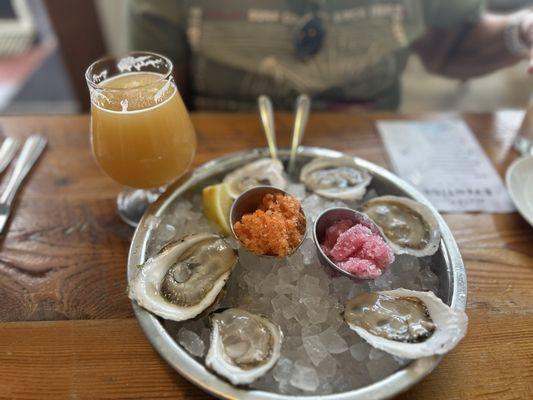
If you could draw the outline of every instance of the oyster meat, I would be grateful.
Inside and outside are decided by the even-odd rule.
[[[363,210],[378,226],[396,254],[408,254],[419,257],[431,255],[435,253],[439,247],[441,236],[438,222],[429,208],[421,203],[408,198],[395,196],[381,196],[370,200],[363,206]]]
[[[359,200],[366,194],[366,187],[370,184],[372,177],[367,171],[359,167],[352,158],[346,157],[338,158],[318,158],[305,165],[302,169],[300,175],[300,181],[304,183],[308,189],[321,196],[332,199],[349,200]]]
[[[282,332],[278,326],[266,318],[238,308],[230,308],[211,316],[212,326],[210,347],[206,359],[206,364],[218,373],[226,378],[233,384],[248,384],[263,375],[274,366],[280,355],[282,340]]]
[[[271,186],[283,189],[287,186],[287,181],[283,173],[284,169],[281,160],[266,158],[257,160],[242,167],[232,172],[225,177],[223,182],[227,185],[228,192],[233,199],[237,198],[240,194],[249,189],[256,186]]]
[[[218,235],[210,233],[201,233],[184,237],[181,241],[169,243],[154,257],[146,261],[140,268],[137,274],[131,281],[129,285],[129,298],[136,301],[138,305],[159,316],[169,320],[180,321],[194,318],[210,307],[217,304],[226,282],[237,262],[237,256],[233,249]]]
[[[450,308],[431,292],[423,292],[404,289],[397,289],[388,291],[365,293],[360,294],[348,300],[345,304],[344,319],[352,329],[372,346],[396,356],[412,359],[446,353],[453,349],[466,333],[468,320],[466,312]]]

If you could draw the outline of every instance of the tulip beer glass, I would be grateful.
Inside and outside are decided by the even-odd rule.
[[[104,172],[114,180],[130,188],[119,195],[117,202],[119,213],[124,220],[131,225],[136,225],[149,203],[157,198],[162,187],[180,178],[189,168],[196,152],[196,135],[191,121],[172,76],[172,64],[170,60],[160,55],[144,52],[134,52],[122,57],[106,57],[95,62],[85,71],[91,97],[91,140],[94,157]]]

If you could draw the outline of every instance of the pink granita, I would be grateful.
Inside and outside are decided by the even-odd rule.
[[[340,234],[344,233],[355,224],[350,220],[344,219],[345,220],[340,220],[326,229],[325,239],[322,245],[330,249],[334,246]]]
[[[378,277],[382,274],[382,270],[377,267],[376,264],[369,260],[355,257],[350,257],[347,261],[341,262],[337,262],[336,265],[355,276],[356,276],[362,279],[374,279]]]
[[[376,229],[373,229],[369,226],[357,223],[347,220],[341,220],[326,229],[324,240],[321,247],[326,255],[340,268],[362,279],[373,279],[381,275],[386,268],[394,261],[394,255],[391,248],[385,241]]]

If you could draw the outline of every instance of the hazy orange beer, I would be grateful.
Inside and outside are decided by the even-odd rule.
[[[196,139],[194,129],[175,85],[171,80],[165,80],[162,75],[149,72],[133,72],[108,79],[101,83],[101,101],[92,101],[92,117],[91,126],[93,151],[96,159],[103,170],[112,178],[122,184],[135,188],[154,188],[171,182],[182,175],[190,166],[196,150]]]
[[[172,76],[172,63],[167,57],[147,52],[133,52],[121,57],[106,57],[95,62],[85,71],[91,98],[91,140],[94,156],[100,166],[112,179],[135,190],[124,190],[117,198],[118,209],[122,218],[131,225],[135,225],[150,202],[158,196],[159,190],[148,191],[143,189],[157,189],[178,179],[189,169],[196,152],[196,135],[191,121]]]

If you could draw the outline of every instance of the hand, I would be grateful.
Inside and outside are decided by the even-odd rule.
[[[528,73],[533,75],[533,9],[530,9],[524,16],[521,20],[520,27],[519,26],[521,38],[526,45],[529,49],[528,60],[529,60],[528,69]]]

